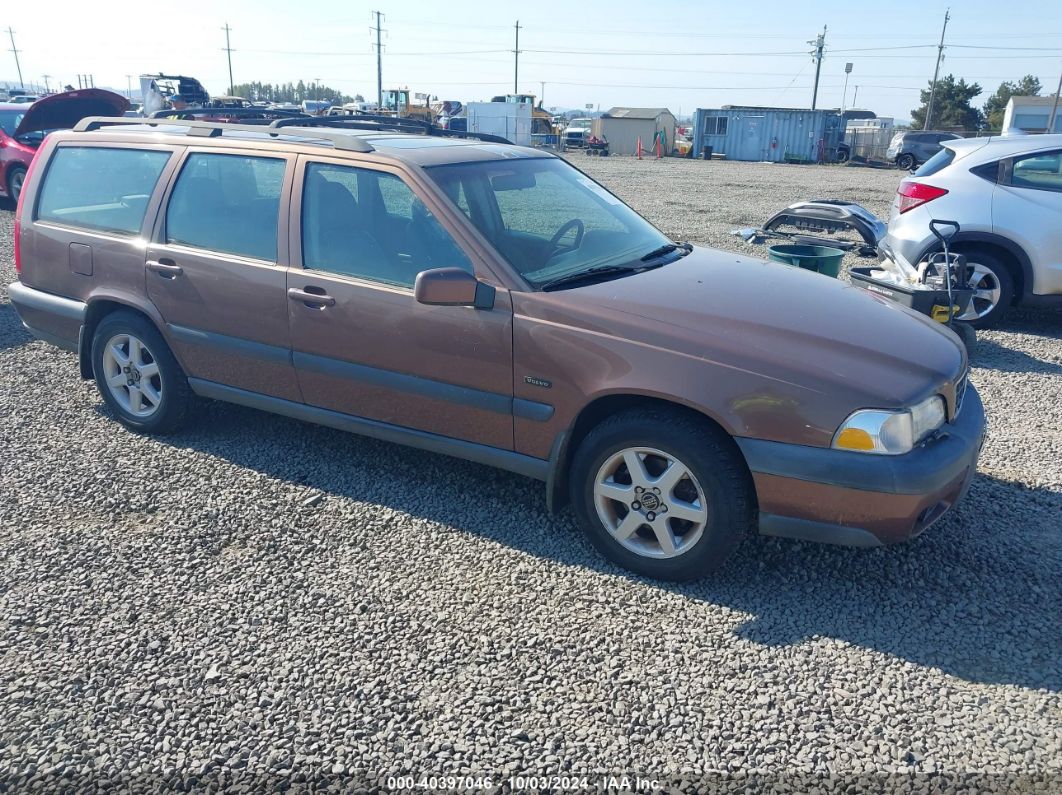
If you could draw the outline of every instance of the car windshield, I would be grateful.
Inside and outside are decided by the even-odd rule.
[[[676,250],[664,235],[600,185],[560,159],[550,157],[513,160],[496,160],[432,167],[425,170],[504,258],[536,288],[577,273],[640,265],[647,255],[661,256]]]
[[[16,110],[2,109],[0,112],[0,129],[9,136],[14,136],[15,131],[25,114],[23,110]]]

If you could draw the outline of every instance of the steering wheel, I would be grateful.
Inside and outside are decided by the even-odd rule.
[[[573,251],[580,247],[585,231],[585,226],[582,220],[575,218],[563,224],[551,238],[548,244],[547,253],[548,251],[547,261],[557,255],[562,248],[560,242],[569,231],[573,228],[577,230],[575,239],[568,250]]]

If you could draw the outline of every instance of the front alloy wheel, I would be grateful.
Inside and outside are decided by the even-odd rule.
[[[751,477],[734,442],[719,427],[689,411],[646,406],[614,414],[589,431],[576,448],[569,467],[569,492],[575,517],[592,544],[610,560],[639,575],[680,582],[700,577],[720,566],[754,522],[755,498]]]
[[[594,490],[594,499],[598,518],[619,544],[637,555],[659,559],[679,556],[691,549],[701,537],[708,519],[704,491],[687,465],[674,456],[653,448],[638,447],[621,450],[606,460],[597,473]]]

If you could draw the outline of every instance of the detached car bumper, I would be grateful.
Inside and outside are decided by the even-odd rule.
[[[986,429],[984,407],[974,387],[967,387],[958,417],[927,442],[903,456],[882,456],[743,438],[737,440],[752,471],[760,510],[760,533],[833,544],[869,547],[901,542],[913,538],[935,522],[963,498],[974,476]]]

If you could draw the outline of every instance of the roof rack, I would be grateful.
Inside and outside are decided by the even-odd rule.
[[[203,116],[222,116],[228,118],[246,117],[249,122],[266,123],[276,119],[291,118],[314,118],[300,111],[252,107],[198,107],[178,110],[170,109],[162,109],[154,112],[151,117],[156,119],[193,120]]]
[[[429,122],[418,119],[366,114],[344,116],[336,115],[301,118],[279,119],[268,126],[272,128],[279,128],[295,126],[304,127],[332,127],[338,129],[356,129],[380,132],[420,133],[431,136],[463,138],[474,139],[492,143],[511,144],[509,140],[500,136],[484,133],[453,130],[438,127]]]
[[[367,153],[375,150],[371,145],[358,136],[347,135],[339,132],[311,131],[304,134],[283,131],[276,126],[282,122],[306,123],[304,119],[278,120],[269,125],[261,124],[236,124],[232,123],[178,119],[164,119],[125,117],[88,117],[81,120],[73,129],[77,132],[88,132],[101,129],[105,127],[138,126],[154,127],[173,126],[186,128],[186,136],[218,138],[225,132],[250,132],[268,135],[275,138],[283,136],[313,139],[330,142],[335,149]]]

